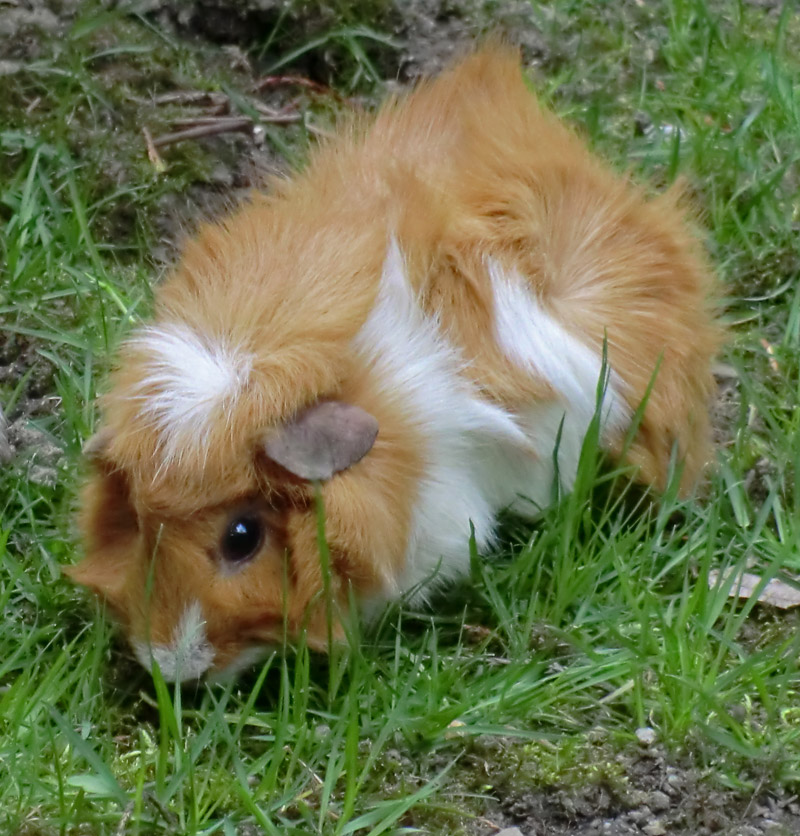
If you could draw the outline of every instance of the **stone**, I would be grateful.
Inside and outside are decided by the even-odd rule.
[[[665,793],[661,791],[655,791],[648,794],[647,805],[655,812],[662,812],[670,808],[671,802],[669,796]]]
[[[651,746],[656,742],[657,736],[655,730],[649,727],[640,727],[634,732],[639,743],[644,746]]]
[[[1,408],[0,409],[0,464],[9,462],[13,458],[14,450],[9,442],[7,424]]]

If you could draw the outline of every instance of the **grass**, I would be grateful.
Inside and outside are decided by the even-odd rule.
[[[148,308],[163,200],[209,178],[216,147],[189,143],[166,154],[167,173],[157,174],[139,150],[141,118],[160,119],[130,98],[175,86],[239,90],[244,82],[219,55],[157,30],[144,18],[85,7],[66,36],[7,79],[0,94],[0,351],[5,363],[20,357],[21,370],[0,381],[0,403],[40,439],[0,473],[0,596],[6,617],[0,625],[0,815],[7,833],[368,834],[465,832],[490,797],[515,798],[534,788],[602,780],[625,783],[613,759],[635,742],[636,727],[651,726],[675,759],[706,769],[715,782],[735,788],[793,792],[800,784],[800,640],[796,616],[730,597],[734,568],[770,577],[800,575],[800,495],[795,486],[800,460],[800,255],[797,248],[800,112],[797,90],[800,26],[792,2],[771,11],[731,0],[668,0],[643,4],[590,4],[556,0],[531,6],[531,19],[549,47],[533,77],[544,98],[577,124],[605,157],[662,185],[684,176],[709,233],[709,245],[724,281],[731,342],[725,359],[738,373],[717,470],[703,501],[680,502],[670,492],[658,509],[646,509],[624,490],[626,476],[598,468],[596,452],[588,443],[577,487],[532,528],[508,520],[502,548],[489,559],[473,555],[473,578],[431,611],[395,607],[355,647],[322,660],[305,650],[272,659],[234,684],[174,688],[136,668],[104,616],[61,578],[58,566],[77,554],[71,525],[80,446],[93,429],[95,388],[115,343]],[[298,129],[274,140],[301,157],[305,135]],[[473,755],[491,751],[489,774],[475,767]],[[349,3],[349,32],[358,31],[357,4]],[[33,478],[41,464],[55,471],[56,480]],[[42,438],[58,450],[41,462]]]

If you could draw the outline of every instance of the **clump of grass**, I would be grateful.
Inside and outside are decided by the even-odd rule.
[[[497,764],[551,785],[591,779],[575,767],[595,728],[603,727],[610,753],[633,741],[637,726],[651,726],[668,748],[732,787],[797,787],[800,730],[797,620],[728,595],[740,569],[769,578],[800,571],[798,519],[800,296],[797,289],[798,106],[795,89],[800,28],[788,5],[777,13],[723,0],[672,0],[654,4],[583,4],[561,1],[531,8],[532,20],[553,47],[535,82],[558,110],[575,120],[602,154],[665,185],[684,175],[700,208],[726,289],[736,387],[717,470],[702,501],[680,501],[671,493],[649,510],[628,493],[625,474],[601,469],[590,441],[576,487],[531,527],[510,522],[497,555],[474,556],[472,581],[428,611],[396,607],[352,649],[321,660],[306,649],[274,657],[236,683],[175,688],[134,668],[104,619],[58,576],[75,551],[70,523],[79,447],[93,428],[95,390],[112,348],[149,306],[151,270],[142,256],[158,244],[151,219],[163,195],[203,179],[212,160],[190,145],[170,158],[167,175],[157,175],[142,154],[134,96],[175,83],[235,88],[236,80],[222,64],[205,73],[206,51],[159,32],[142,17],[86,9],[63,42],[11,79],[0,94],[0,247],[0,310],[4,351],[23,354],[29,371],[0,382],[0,397],[12,420],[19,416],[63,449],[56,485],[36,484],[21,459],[0,473],[0,598],[9,617],[0,624],[0,752],[11,767],[0,793],[7,832],[238,833],[248,826],[270,833],[398,833],[410,823],[434,833],[443,815],[462,829],[496,788],[479,783],[462,756],[477,741],[503,741]],[[35,365],[49,369],[38,385],[59,400],[57,409],[23,418]],[[542,766],[544,750],[560,753]],[[112,159],[123,171],[108,177]],[[326,45],[305,43],[309,55]]]

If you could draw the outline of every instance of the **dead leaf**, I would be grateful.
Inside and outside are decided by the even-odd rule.
[[[758,596],[757,601],[782,609],[788,609],[800,605],[800,589],[793,586],[777,578],[773,578],[764,585]],[[733,582],[728,592],[729,597],[752,598],[764,578],[752,573],[743,572]],[[708,583],[710,588],[716,587],[720,581],[720,572],[713,570],[708,574]],[[727,583],[731,576],[732,572],[722,574],[722,583]]]
[[[779,364],[775,358],[775,352],[773,346],[765,339],[761,337],[760,342],[769,357],[769,363],[774,372],[780,372]]]
[[[166,170],[166,166],[159,154],[155,145],[151,134],[147,127],[143,126],[142,129],[142,133],[145,141],[148,158],[158,174],[163,174]]]
[[[462,721],[454,718],[449,724],[443,736],[447,739],[453,739],[460,736],[460,730],[465,727],[466,724]]]

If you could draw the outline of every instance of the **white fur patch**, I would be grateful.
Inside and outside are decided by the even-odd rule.
[[[459,354],[445,339],[433,321],[424,317],[405,276],[403,260],[397,244],[392,241],[384,265],[380,289],[373,310],[355,340],[355,346],[375,372],[387,397],[396,401],[396,410],[411,416],[425,442],[425,468],[415,505],[407,552],[407,564],[403,577],[387,580],[387,596],[414,590],[417,597],[426,595],[422,585],[433,576],[444,581],[468,570],[470,526],[472,522],[479,548],[485,548],[492,538],[496,512],[514,498],[529,468],[537,466],[527,438],[510,413],[481,399],[472,385],[460,373],[465,364]]]
[[[574,336],[543,308],[519,274],[506,274],[497,262],[489,260],[488,267],[492,283],[495,308],[495,335],[499,345],[511,361],[547,381],[560,396],[560,403],[533,404],[520,418],[538,450],[552,452],[563,417],[563,424],[558,453],[559,473],[562,484],[568,488],[574,480],[584,436],[597,409],[598,384],[603,370],[601,358],[598,354]],[[632,416],[623,395],[624,383],[612,370],[607,369],[607,381],[601,404],[601,429],[605,438],[625,428]]]
[[[468,571],[470,526],[474,528],[477,547],[483,550],[492,540],[497,512],[509,506],[533,516],[551,501],[554,475],[553,455],[560,430],[559,473],[561,483],[568,488],[574,480],[583,438],[596,409],[601,360],[538,305],[517,276],[505,277],[496,264],[491,267],[497,313],[497,340],[511,361],[548,380],[558,395],[548,403],[533,403],[517,416],[482,399],[463,373],[465,364],[433,319],[424,317],[406,277],[401,252],[393,240],[387,254],[375,305],[354,344],[381,382],[385,396],[394,400],[396,409],[412,418],[425,442],[424,471],[414,508],[404,571],[399,578],[386,578],[386,597],[407,593],[412,599],[426,596],[426,583],[432,578],[446,580]],[[624,427],[630,416],[621,394],[622,382],[611,372],[601,407],[606,433]],[[366,602],[369,611],[376,612],[377,601]]]
[[[207,639],[204,620],[200,603],[196,601],[185,609],[173,632],[172,641],[166,645],[152,645],[136,639],[133,643],[134,652],[139,662],[147,669],[151,669],[153,660],[157,663],[163,677],[168,681],[185,681],[199,679],[211,666],[215,657],[214,649]]]
[[[131,346],[147,358],[147,373],[136,388],[142,400],[142,411],[159,431],[165,460],[177,459],[186,446],[202,449],[214,420],[218,420],[221,408],[230,404],[246,385],[252,368],[253,355],[219,341],[215,342],[204,339],[184,324],[171,323],[145,328],[131,340]]]

